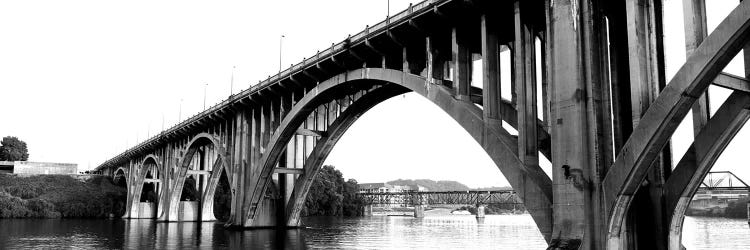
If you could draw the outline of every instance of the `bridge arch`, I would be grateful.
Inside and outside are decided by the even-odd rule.
[[[147,185],[146,180],[152,181],[155,179],[162,183],[164,178],[164,173],[158,157],[152,153],[144,157],[138,164],[133,177],[134,184],[128,191],[128,198],[126,210],[128,218],[141,218],[139,205],[144,185]],[[154,201],[157,205],[155,213],[149,217],[158,217],[159,212],[161,211],[160,206],[161,206],[160,197],[157,196],[156,200]],[[161,184],[161,190],[157,190],[154,187],[154,191],[159,195],[164,194],[164,185]],[[153,177],[148,178],[149,174]],[[149,183],[153,184],[157,186],[152,182]]]
[[[129,181],[128,176],[128,172],[126,168],[120,167],[113,172],[113,183],[116,185],[120,185],[121,182],[124,182],[124,186],[127,187]]]
[[[185,146],[184,153],[179,159],[176,168],[172,177],[173,182],[166,200],[168,202],[163,207],[167,210],[162,213],[160,219],[170,221],[175,221],[179,220],[180,199],[185,182],[188,177],[191,164],[194,156],[202,146],[211,146],[216,153],[216,158],[212,165],[211,170],[202,169],[200,174],[209,174],[206,184],[205,189],[200,195],[199,211],[200,215],[199,219],[205,221],[215,220],[213,213],[213,198],[222,173],[226,172],[227,176],[231,176],[231,171],[230,166],[226,163],[227,153],[221,141],[217,136],[207,133],[200,133],[192,138]],[[232,182],[229,177],[230,187]]]
[[[371,107],[395,95],[412,91],[430,100],[453,118],[482,146],[521,197],[545,238],[550,240],[552,225],[551,208],[552,194],[551,180],[539,166],[525,166],[517,156],[517,144],[513,137],[501,127],[488,125],[483,119],[482,111],[472,103],[454,98],[451,89],[444,86],[447,82],[435,79],[429,79],[397,70],[381,68],[365,68],[354,70],[337,75],[315,86],[301,98],[284,118],[279,128],[272,136],[264,154],[258,162],[259,171],[257,184],[246,190],[246,200],[243,206],[247,208],[243,225],[251,225],[257,214],[256,210],[270,182],[274,167],[286,145],[302,123],[319,105],[330,101],[343,91],[358,87],[381,86],[383,92],[363,100],[364,104],[348,113],[342,113],[342,118],[330,126],[329,137],[324,141],[319,141],[316,147],[317,151],[310,169],[305,169],[306,180],[311,180],[319,166],[313,166],[321,164],[337,140],[356,119]],[[294,189],[296,199],[303,199],[307,183],[302,182]],[[293,223],[299,206],[293,204],[288,213],[293,218],[286,223]]]

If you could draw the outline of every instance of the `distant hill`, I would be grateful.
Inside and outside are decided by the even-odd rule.
[[[418,179],[414,180],[408,179],[399,179],[397,180],[389,181],[388,184],[395,185],[418,185],[426,188],[430,191],[466,191],[471,189],[467,186],[457,181],[450,181],[444,180],[436,181],[428,179]]]
[[[493,186],[491,187],[484,187],[471,189],[471,190],[478,191],[502,191],[513,190],[512,187],[508,186],[504,186],[500,187]]]

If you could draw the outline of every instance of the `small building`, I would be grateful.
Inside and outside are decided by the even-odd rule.
[[[362,184],[358,184],[358,191],[361,193],[379,193],[394,192],[393,190],[394,186],[386,183],[360,183]]]
[[[362,183],[358,185],[358,191],[361,193],[384,193],[405,192],[423,192],[428,191],[426,188],[418,185],[393,185],[386,183]]]
[[[73,174],[77,174],[77,164],[69,163],[34,162],[24,161],[0,161],[0,173],[8,173],[26,175],[40,175]]]

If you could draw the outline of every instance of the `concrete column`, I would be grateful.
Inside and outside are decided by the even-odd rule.
[[[683,0],[684,23],[686,47],[686,54],[688,58],[693,52],[702,42],[707,35],[705,0]],[[686,212],[688,200],[683,200],[684,205],[678,206],[672,211],[666,211],[667,215],[670,220],[669,227],[669,239],[668,248],[674,250],[685,249],[681,242],[682,236],[682,227],[684,220],[684,213]],[[705,91],[694,104],[692,108],[694,135],[697,137],[698,135],[708,122],[710,117],[709,108],[709,100],[708,91]],[[695,148],[703,145],[694,144]]]
[[[658,96],[665,82],[663,68],[660,64],[663,60],[663,50],[661,42],[661,0],[631,0],[626,2],[626,11],[631,100],[633,128],[637,127],[646,111]],[[667,212],[664,202],[663,185],[671,173],[671,146],[667,144],[661,154],[654,162],[645,179],[643,187],[635,194],[627,211],[628,215],[626,220],[623,224],[626,228],[622,232],[630,232],[636,235],[626,239],[633,239],[636,248],[663,249],[668,249],[669,226],[672,211]]]
[[[476,207],[476,218],[480,219],[485,217],[485,205],[483,204],[477,204]]]
[[[410,69],[411,68],[408,53],[407,47],[403,46],[405,47],[402,47],[402,71],[408,73],[412,73]]]
[[[444,67],[436,46],[435,38],[427,35],[425,44],[426,54],[426,58],[427,78],[430,83],[435,83],[431,81],[434,79],[443,80],[443,75]]]
[[[522,162],[527,166],[534,166],[538,165],[537,123],[537,112],[535,54],[535,49],[533,33],[530,26],[523,21],[520,1],[516,1],[514,11],[514,32],[515,36],[514,41],[513,62],[514,66],[513,77],[515,80],[515,91],[517,94],[518,124],[517,128],[518,132],[518,155]]]
[[[484,120],[492,126],[501,126],[502,116],[500,111],[501,95],[499,48],[497,30],[494,24],[495,20],[485,13],[481,19],[481,32],[483,76],[483,104]]]
[[[600,202],[602,170],[601,134],[601,85],[602,81],[600,76],[602,61],[600,36],[594,31],[602,19],[597,18],[599,8],[590,0],[581,1],[555,1],[549,10],[547,18],[548,28],[546,41],[549,51],[547,74],[549,79],[550,119],[553,183],[553,238],[548,249],[557,249],[565,246],[569,249],[606,249],[607,217]],[[519,102],[523,98],[519,92]]]
[[[415,205],[414,208],[414,217],[417,218],[423,218],[424,216],[424,209],[425,211],[424,205]]]
[[[454,25],[451,35],[451,44],[452,56],[453,76],[452,80],[457,99],[465,101],[470,101],[469,97],[470,95],[471,54],[467,44],[466,30],[462,27],[455,27]]]
[[[684,25],[685,29],[686,56],[689,57],[698,46],[702,43],[703,39],[707,36],[705,0],[683,0]],[[692,109],[693,119],[694,134],[697,135],[709,120],[710,116],[709,109],[710,111],[708,91],[706,91],[695,103]]]

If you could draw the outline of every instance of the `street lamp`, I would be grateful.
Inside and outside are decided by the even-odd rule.
[[[279,72],[281,72],[282,68],[282,42],[285,35],[282,34],[280,37],[279,44]]]
[[[233,66],[231,74],[230,83],[230,97],[233,93],[233,82],[235,67],[237,66]]]

